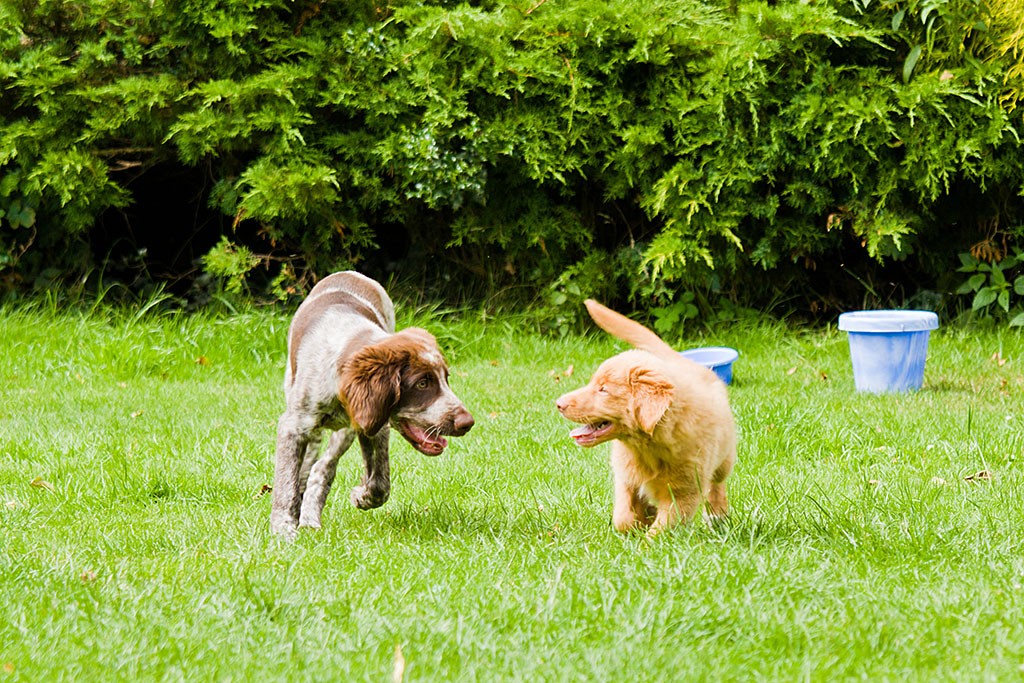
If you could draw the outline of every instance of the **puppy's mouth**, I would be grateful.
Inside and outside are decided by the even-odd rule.
[[[600,421],[602,422],[589,423],[572,430],[570,435],[578,445],[586,447],[596,445],[602,441],[613,429],[614,425],[609,421]]]
[[[448,445],[447,440],[439,433],[437,427],[424,428],[409,421],[399,421],[398,428],[403,437],[418,451],[429,456],[436,456],[441,454]]]

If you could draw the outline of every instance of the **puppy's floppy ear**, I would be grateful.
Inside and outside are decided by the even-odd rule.
[[[675,386],[659,373],[648,368],[638,367],[631,370],[629,376],[629,383],[635,416],[639,427],[647,434],[652,434],[656,426],[670,406]]]
[[[368,435],[374,435],[387,423],[391,412],[400,399],[401,371],[406,359],[386,342],[362,349],[341,364],[338,395],[349,416],[352,424],[358,431]]]

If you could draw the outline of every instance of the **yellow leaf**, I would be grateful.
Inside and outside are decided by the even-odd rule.
[[[56,491],[55,490],[52,484],[38,476],[30,481],[30,486],[38,488],[42,488],[52,492]]]

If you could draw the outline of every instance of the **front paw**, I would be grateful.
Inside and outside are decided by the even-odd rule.
[[[292,541],[296,538],[298,531],[298,525],[295,519],[288,515],[277,513],[271,513],[270,526],[271,532],[279,536],[288,541]]]
[[[305,528],[312,528],[317,529],[321,528],[321,520],[319,514],[311,514],[303,513],[300,518],[299,522],[299,526]]]
[[[387,501],[389,492],[378,487],[372,486],[360,485],[352,489],[350,497],[352,503],[357,509],[366,510],[376,508],[381,506]]]

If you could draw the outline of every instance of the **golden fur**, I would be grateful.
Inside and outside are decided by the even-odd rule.
[[[589,299],[586,305],[591,316],[603,330],[637,347],[608,359],[597,369],[587,386],[559,397],[555,405],[567,419],[585,425],[570,432],[579,445],[589,447],[612,440],[611,462],[614,479],[613,525],[619,532],[648,527],[650,536],[691,518],[705,500],[711,517],[724,517],[728,510],[725,480],[733,468],[736,456],[736,433],[725,385],[712,371],[681,356],[651,330]]]

